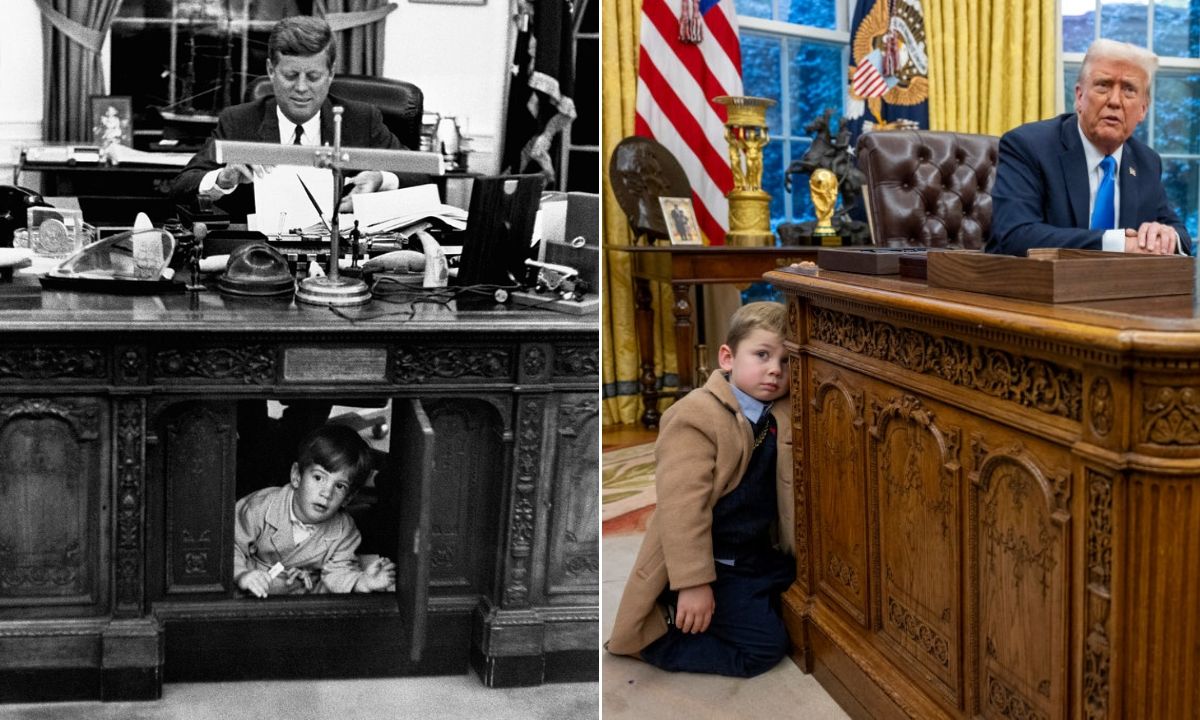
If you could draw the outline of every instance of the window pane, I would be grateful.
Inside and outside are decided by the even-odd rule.
[[[1079,65],[1064,63],[1063,67],[1064,105],[1064,112],[1074,112],[1074,86],[1078,76],[1079,69]]]
[[[771,225],[772,231],[784,217],[785,209],[783,174],[785,167],[784,143],[776,139],[772,139],[763,149],[763,171],[762,186],[765,191],[771,195],[770,207]]]
[[[1161,56],[1184,57],[1200,57],[1200,8],[1194,0],[1156,0],[1154,12],[1154,51]]]
[[[753,17],[772,19],[772,0],[735,0],[735,6],[737,14]],[[745,67],[745,57],[743,54],[743,67]]]
[[[744,92],[748,95],[775,99],[777,103],[767,110],[766,116],[769,129],[772,135],[777,137],[782,131],[780,106],[778,102],[781,97],[780,48],[781,41],[775,38],[747,33],[742,36],[741,46]]]
[[[1148,12],[1146,0],[1126,0],[1119,2],[1112,0],[1102,0],[1101,21],[1101,37],[1127,42],[1144,47],[1147,43]]]
[[[1200,74],[1182,74],[1160,71],[1157,76],[1154,96],[1154,146],[1159,153],[1175,153],[1200,154],[1200,78]]]
[[[1163,160],[1163,180],[1171,207],[1180,215],[1193,241],[1193,249],[1198,237],[1198,202],[1197,197],[1200,190],[1200,160],[1191,159],[1187,160]]]
[[[809,175],[792,175],[792,222],[802,222],[816,219],[815,211],[812,205],[811,196],[808,185]],[[791,161],[800,160],[810,147],[812,141],[806,140],[794,142],[790,145],[792,150]]]
[[[836,0],[779,0],[781,9],[786,8],[786,20],[792,23],[830,29],[836,29],[837,25],[836,10]]]
[[[841,117],[844,93],[842,81],[842,46],[808,41],[791,40],[788,44],[792,54],[790,58],[789,103],[792,111],[791,120],[791,133],[796,136],[805,134],[804,127],[824,112],[826,108],[833,108],[833,118]]]
[[[1085,52],[1095,35],[1095,0],[1063,0],[1062,9],[1063,39],[1063,52]]]

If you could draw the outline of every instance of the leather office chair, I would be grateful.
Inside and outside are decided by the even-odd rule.
[[[993,136],[929,131],[878,131],[861,135],[857,145],[858,166],[866,176],[865,192],[867,196],[874,245],[884,247],[938,247],[982,249],[989,237],[992,215],[991,191],[995,181],[999,138]]]
[[[355,75],[335,75],[330,88],[330,95],[377,106],[380,110],[385,124],[406,148],[419,151],[423,108],[423,93],[419,87],[409,82],[385,78]],[[261,76],[253,81],[248,88],[246,101],[252,101],[274,93],[268,76]]]
[[[677,159],[663,146],[655,140],[638,136],[624,138],[614,149],[609,164],[609,178],[618,203],[626,215],[636,242],[644,237],[649,245],[656,240],[669,238],[666,222],[658,201],[659,197],[691,197],[690,183]]]

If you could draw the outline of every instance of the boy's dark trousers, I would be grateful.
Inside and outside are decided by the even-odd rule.
[[[776,516],[776,452],[775,421],[767,411],[754,429],[756,444],[741,483],[714,505],[712,527],[714,556],[734,561],[732,565],[716,561],[716,580],[711,584],[716,607],[710,626],[703,634],[685,634],[670,622],[667,634],[640,651],[643,659],[665,670],[711,673],[749,678],[770,669],[786,655],[790,643],[781,617],[779,596],[795,579],[794,559],[770,547],[770,527]],[[659,602],[673,608],[676,594],[667,590]]]

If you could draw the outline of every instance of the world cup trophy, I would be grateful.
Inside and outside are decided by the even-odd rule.
[[[712,100],[726,107],[725,137],[729,146],[730,159],[735,187],[727,195],[729,202],[729,231],[726,236],[727,244],[737,246],[775,246],[775,238],[770,229],[770,194],[762,190],[763,148],[769,141],[765,116],[766,110],[776,102],[767,98],[744,96],[718,96]]]

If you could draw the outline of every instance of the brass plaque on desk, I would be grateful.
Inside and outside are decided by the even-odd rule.
[[[386,382],[387,356],[386,348],[335,348],[295,347],[284,350],[283,381],[298,382],[370,381],[375,382]]]
[[[1175,255],[1150,255],[1057,248],[1030,249],[1029,257],[950,251],[928,253],[927,267],[928,285],[1052,303],[1188,294],[1193,290],[1195,260],[1191,257]]]

